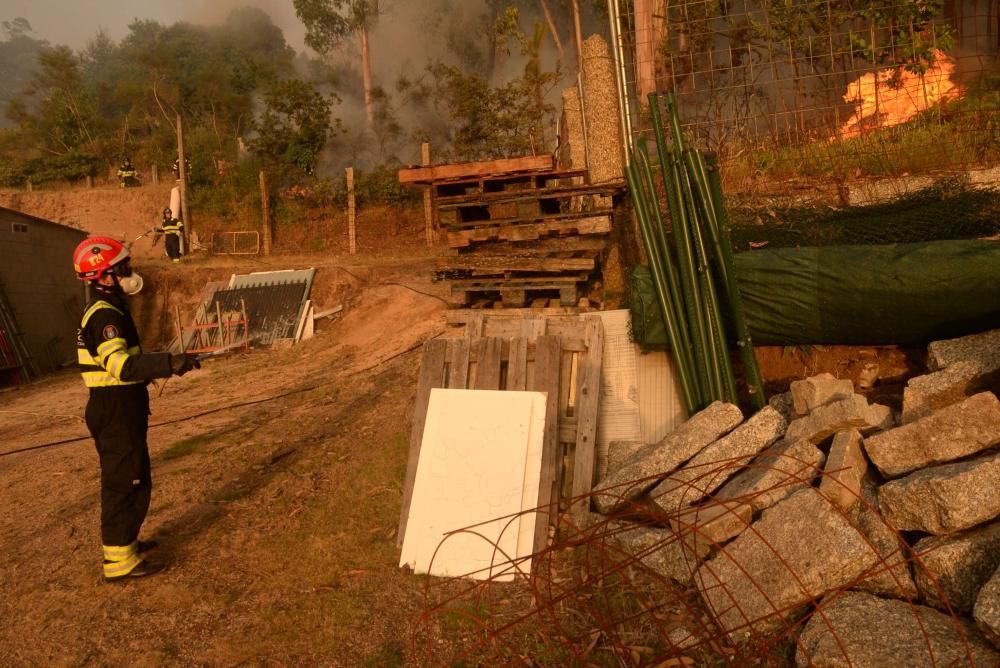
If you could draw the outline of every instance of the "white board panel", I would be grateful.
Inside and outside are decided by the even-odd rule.
[[[642,442],[648,444],[657,442],[686,420],[687,416],[677,378],[675,365],[669,355],[663,351],[637,355],[637,370],[639,394],[639,411]]]
[[[447,577],[514,579],[514,572],[509,561],[531,555],[536,514],[518,514],[537,505],[545,415],[545,393],[532,392],[433,389],[430,398],[400,562],[417,572]],[[519,568],[526,573],[530,565],[526,561]]]

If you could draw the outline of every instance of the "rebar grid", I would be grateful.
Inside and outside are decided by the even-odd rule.
[[[686,130],[700,147],[719,153],[727,187],[749,192],[769,177],[789,178],[805,176],[846,179],[869,175],[891,176],[998,164],[1000,156],[1000,83],[997,78],[997,4],[994,0],[959,0],[933,16],[909,10],[897,0],[850,3],[834,0],[615,0],[608,5],[620,36],[620,72],[624,72],[631,141],[650,134],[646,97],[653,91],[675,92]]]
[[[904,581],[922,574],[944,604],[939,607],[959,640],[958,656],[943,655],[925,617],[926,609],[907,599],[902,605],[914,616],[913,632],[926,652],[926,665],[975,665],[969,627],[956,614],[933,574],[928,571],[905,537],[879,514],[869,490],[853,491],[817,464],[784,454],[764,464],[739,458],[703,467],[697,478],[658,475],[593,492],[622,500],[613,516],[591,515],[587,526],[574,526],[565,515],[550,546],[530,559],[530,575],[525,560],[510,560],[498,550],[492,573],[512,567],[523,574],[513,583],[428,578],[425,583],[425,611],[411,631],[411,655],[418,665],[629,666],[757,665],[803,665],[813,658],[802,637],[806,623],[818,623],[848,663],[850,646],[841,636],[844,630],[830,619],[827,611],[851,591],[883,591],[888,586],[905,592]],[[736,516],[738,507],[780,492],[813,498],[848,523],[870,554],[872,565],[856,576],[842,579],[834,586],[817,588],[804,569],[815,568],[782,551],[758,528],[761,512],[737,520],[743,525],[738,537],[716,542],[705,527],[690,519],[693,501],[704,511],[719,506]],[[748,468],[777,474],[776,483],[732,499],[703,499],[714,482]],[[637,485],[672,484],[685,487],[686,497],[671,510],[653,505],[657,493],[639,503],[619,497],[624,489]],[[730,593],[727,583],[714,576],[725,562],[732,562],[739,574],[766,603],[764,612],[753,612],[753,604]],[[739,561],[737,542],[756,541],[770,555],[771,567],[767,574]],[[817,486],[826,476],[855,499],[845,511]],[[682,572],[667,576],[655,559],[669,550],[682,555]],[[798,591],[792,599],[771,600],[775,579],[783,579]],[[652,529],[658,532],[644,542],[624,540],[631,533]],[[874,526],[891,539],[892,547],[873,539]],[[899,639],[884,638],[890,648]],[[475,526],[459,531],[475,533]]]

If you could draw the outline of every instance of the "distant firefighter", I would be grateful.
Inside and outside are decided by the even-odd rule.
[[[180,263],[181,251],[181,236],[183,233],[183,222],[173,216],[172,210],[166,207],[163,211],[163,219],[160,226],[156,228],[156,232],[162,232],[165,236],[165,247],[169,258],[176,263]]]
[[[119,179],[121,188],[139,186],[138,173],[133,166],[129,157],[126,157],[116,172]]]

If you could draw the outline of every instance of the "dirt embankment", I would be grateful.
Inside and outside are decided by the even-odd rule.
[[[0,191],[0,206],[16,210],[44,219],[85,230],[93,234],[110,236],[130,241],[159,223],[162,218],[162,210],[170,205],[170,190],[173,184],[135,188],[101,187],[82,189],[28,192],[7,190]],[[133,250],[136,257],[159,257],[163,252],[161,243],[154,247],[149,243],[134,245]]]

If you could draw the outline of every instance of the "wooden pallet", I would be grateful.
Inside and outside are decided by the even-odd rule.
[[[585,176],[586,170],[559,171],[555,170],[541,170],[532,172],[491,174],[472,178],[458,178],[434,181],[430,189],[436,200],[455,198],[466,198],[487,196],[506,193],[515,195],[528,191],[551,187],[555,183],[566,183]]]
[[[516,257],[533,256],[556,257],[575,257],[579,252],[592,251],[598,254],[607,248],[608,240],[607,235],[588,235],[584,236],[549,237],[523,241],[495,241],[486,245],[451,249],[452,257]]]
[[[401,545],[405,534],[431,388],[538,391],[547,393],[546,418],[534,544],[535,553],[546,547],[549,525],[556,524],[560,489],[568,489],[569,512],[580,526],[586,521],[595,471],[595,450],[603,341],[603,326],[599,318],[589,317],[551,326],[546,318],[524,318],[517,335],[507,338],[479,336],[474,328],[467,328],[468,337],[428,341],[424,346],[411,432],[410,446],[397,541]]]
[[[569,272],[574,273],[592,272],[596,266],[596,253],[584,251],[573,257],[551,257],[504,255],[471,255],[440,259],[434,272],[434,280],[446,280],[477,277],[514,277],[524,275],[549,275]]]
[[[500,279],[481,278],[461,279],[451,281],[451,291],[449,303],[454,307],[468,307],[476,298],[488,298],[498,293],[504,307],[524,307],[530,300],[547,297],[552,292],[558,291],[560,306],[575,306],[579,298],[579,285],[588,278],[584,275],[533,278],[522,278]]]
[[[534,296],[526,300],[524,305],[518,307],[503,303],[499,295],[491,296],[485,294],[478,297],[470,303],[463,305],[454,305],[459,307],[445,312],[446,319],[455,314],[482,313],[486,312],[497,313],[551,315],[563,315],[571,313],[575,316],[595,309],[587,298],[580,298],[574,306],[563,306],[561,301],[558,297]]]
[[[616,185],[579,186],[552,187],[440,198],[435,201],[441,224],[452,228],[463,228],[489,221],[499,221],[512,218],[527,219],[563,213],[574,213],[586,208],[583,196],[611,197],[621,190]]]
[[[611,210],[591,213],[568,214],[537,217],[523,220],[517,219],[479,223],[467,229],[449,230],[447,235],[449,248],[459,248],[490,241],[505,241],[509,242],[528,241],[551,236],[562,236],[600,234],[605,234],[611,232]]]
[[[418,184],[431,185],[438,182],[452,180],[456,181],[465,180],[474,182],[483,178],[504,176],[536,171],[551,171],[554,167],[554,159],[550,154],[539,156],[527,156],[485,161],[407,167],[399,170],[398,179],[401,184]]]
[[[583,174],[580,172],[556,172],[549,174],[540,174],[532,176],[530,185],[538,186],[521,189],[511,189],[492,192],[488,191],[461,195],[439,197],[436,202],[442,210],[457,209],[467,205],[486,205],[511,202],[517,202],[528,199],[561,199],[589,194],[602,195],[615,195],[624,189],[624,181],[614,181],[600,184],[566,185],[548,186],[550,179],[562,179]]]

